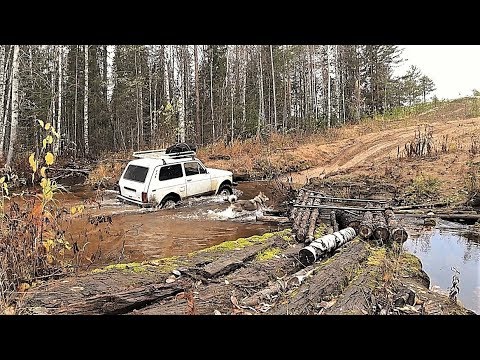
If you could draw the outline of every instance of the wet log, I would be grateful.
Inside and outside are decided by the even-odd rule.
[[[135,309],[141,308],[160,300],[177,294],[185,290],[178,284],[155,284],[135,288],[116,293],[111,293],[92,296],[87,298],[83,301],[72,303],[67,306],[56,309],[51,314],[93,315],[98,314],[125,314]]]
[[[268,313],[279,314],[288,314],[297,315],[318,314],[320,301],[328,301],[342,293],[345,286],[355,276],[355,272],[362,264],[368,256],[368,250],[365,242],[354,240],[346,244],[333,256],[324,264],[320,264],[316,272],[309,281],[304,282],[293,295],[287,295],[284,302],[280,299],[277,306]]]
[[[242,304],[246,306],[254,306],[258,305],[262,301],[271,300],[272,297],[281,292],[286,292],[291,288],[296,285],[301,285],[307,278],[311,277],[315,269],[312,267],[308,267],[303,269],[302,269],[293,274],[288,276],[286,280],[278,280],[274,283],[266,287],[250,296],[247,297],[242,300]]]
[[[368,239],[372,236],[373,232],[373,216],[372,212],[368,211],[366,212],[365,212],[362,220],[359,227],[359,235],[364,239]]]
[[[328,253],[340,247],[349,241],[354,239],[356,235],[355,229],[351,228],[346,228],[332,234],[325,235],[311,242],[310,245],[303,248],[299,251],[299,260],[303,265],[307,266],[313,263]]]
[[[314,239],[314,235],[319,215],[319,209],[314,209],[311,213],[310,217],[308,230],[307,233],[306,242],[311,243]],[[320,201],[315,199],[314,204],[318,201],[318,202]]]
[[[301,215],[298,225],[296,233],[296,241],[299,242],[305,242],[306,237],[308,230],[309,225],[309,221],[312,211],[311,209],[305,209]],[[313,205],[313,199],[308,199],[306,205]]]
[[[352,207],[338,206],[330,204],[312,205],[306,204],[304,205],[298,204],[292,206],[296,207],[308,209],[316,208],[321,209],[329,209],[342,210],[363,211],[385,211],[385,208],[377,207],[368,208],[360,207]]]
[[[378,212],[373,214],[373,221],[372,219],[373,227],[373,235],[374,239],[375,239],[383,244],[387,243],[390,237],[390,232],[387,224],[385,218],[382,213]]]
[[[359,228],[361,220],[359,216],[343,210],[336,210],[335,212],[337,221],[340,229],[348,227],[351,227],[355,229],[356,233],[359,233]]]
[[[333,232],[335,232],[339,231],[339,226],[336,219],[336,214],[334,210],[330,212],[330,221],[332,228]]]
[[[390,241],[393,242],[403,243],[404,242],[408,239],[408,234],[406,230],[401,226],[399,224],[397,220],[393,211],[389,209],[385,211],[385,216],[386,220],[390,233]]]
[[[267,222],[280,223],[284,224],[289,223],[292,221],[287,217],[278,216],[264,215],[257,215],[256,218],[257,221]]]
[[[207,278],[215,278],[229,273],[243,266],[245,262],[252,258],[257,254],[262,251],[272,246],[275,240],[270,240],[265,243],[251,246],[243,249],[228,256],[224,256],[206,265],[203,269],[203,276]]]
[[[307,199],[307,195],[304,189],[300,189],[296,198],[293,205],[304,204],[306,199]],[[297,207],[293,207],[291,213],[290,212],[290,217],[292,221],[296,222],[296,217],[301,209]]]
[[[428,208],[446,206],[450,204],[451,203],[444,201],[440,202],[425,203],[419,204],[414,204],[402,206],[398,206],[393,208],[395,210],[407,210],[411,209]]]

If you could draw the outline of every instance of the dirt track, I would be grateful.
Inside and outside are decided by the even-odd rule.
[[[405,144],[413,139],[414,133],[418,128],[417,124],[406,127],[386,130],[353,137],[322,145],[306,144],[299,147],[297,151],[307,158],[316,157],[316,162],[320,164],[312,168],[296,173],[291,174],[293,183],[304,183],[312,177],[321,177],[334,172],[345,170],[351,170],[351,174],[355,172],[355,168],[364,165],[379,165],[397,157],[398,148],[402,151]],[[448,135],[451,141],[470,142],[470,138],[476,134],[480,133],[480,117],[467,119],[429,122],[433,129],[433,135],[434,141],[439,141],[444,136]]]

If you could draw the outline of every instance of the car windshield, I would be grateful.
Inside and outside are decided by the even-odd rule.
[[[140,166],[134,165],[129,165],[124,175],[124,179],[130,180],[143,183],[145,180],[148,170],[148,168]]]

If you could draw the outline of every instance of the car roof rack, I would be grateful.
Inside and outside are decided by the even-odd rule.
[[[140,158],[163,159],[175,159],[190,158],[194,159],[196,155],[196,151],[186,151],[166,153],[166,149],[159,149],[157,150],[153,150],[139,151],[133,152],[133,157]]]

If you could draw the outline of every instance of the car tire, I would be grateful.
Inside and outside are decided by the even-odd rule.
[[[161,208],[164,209],[171,209],[175,208],[177,202],[175,198],[172,196],[168,196],[164,198],[161,203]]]
[[[231,186],[229,185],[223,184],[225,185],[221,185],[219,189],[217,194],[221,196],[225,196],[225,197],[233,194],[233,191]]]

